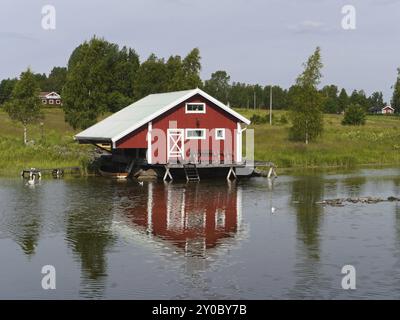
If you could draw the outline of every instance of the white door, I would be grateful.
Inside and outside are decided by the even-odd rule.
[[[167,129],[167,156],[168,162],[171,158],[172,161],[179,159],[183,160],[184,158],[184,129]]]

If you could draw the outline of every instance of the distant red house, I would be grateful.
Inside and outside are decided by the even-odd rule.
[[[80,143],[105,144],[110,144],[113,153],[133,159],[144,157],[149,165],[163,165],[173,163],[194,163],[199,166],[204,165],[238,164],[243,163],[242,156],[242,133],[250,121],[221,102],[212,97],[200,89],[190,90],[149,95],[105,119],[75,136]]]
[[[384,106],[386,107],[383,107],[381,112],[383,113],[381,114],[392,114],[396,111],[395,110],[393,107],[389,106]]]
[[[61,97],[58,93],[54,92],[41,92],[39,96],[41,100],[43,105],[56,106],[60,106],[62,105],[62,101]]]

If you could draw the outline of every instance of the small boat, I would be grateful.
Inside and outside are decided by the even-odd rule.
[[[110,170],[109,168],[100,167],[102,168],[99,168],[99,172],[101,176],[110,178],[115,179],[125,179],[128,177],[129,173],[127,172],[119,172],[114,170]]]

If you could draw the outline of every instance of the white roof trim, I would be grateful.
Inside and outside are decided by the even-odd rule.
[[[46,97],[46,98],[51,96],[55,96],[59,98],[62,97],[56,92],[50,92],[44,96]]]
[[[133,125],[119,134],[111,138],[111,142],[116,142],[130,133],[156,118],[174,107],[195,95],[198,94],[202,96],[216,105],[228,113],[232,115],[246,124],[250,124],[250,120],[249,120],[233,110],[224,104],[203,91],[201,89],[197,88],[180,98],[176,100],[149,116],[145,118],[141,121]],[[79,140],[79,136],[75,136],[78,138]]]

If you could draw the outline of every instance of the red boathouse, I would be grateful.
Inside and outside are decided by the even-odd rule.
[[[187,164],[194,164],[197,168],[212,167],[219,167],[232,168],[245,165],[242,156],[242,135],[246,125],[250,124],[249,120],[206,93],[200,89],[182,91],[149,95],[125,108],[78,134],[74,137],[81,143],[89,143],[104,147],[108,145],[114,159],[126,163],[131,169],[133,165],[164,166],[168,169],[183,167]]]

